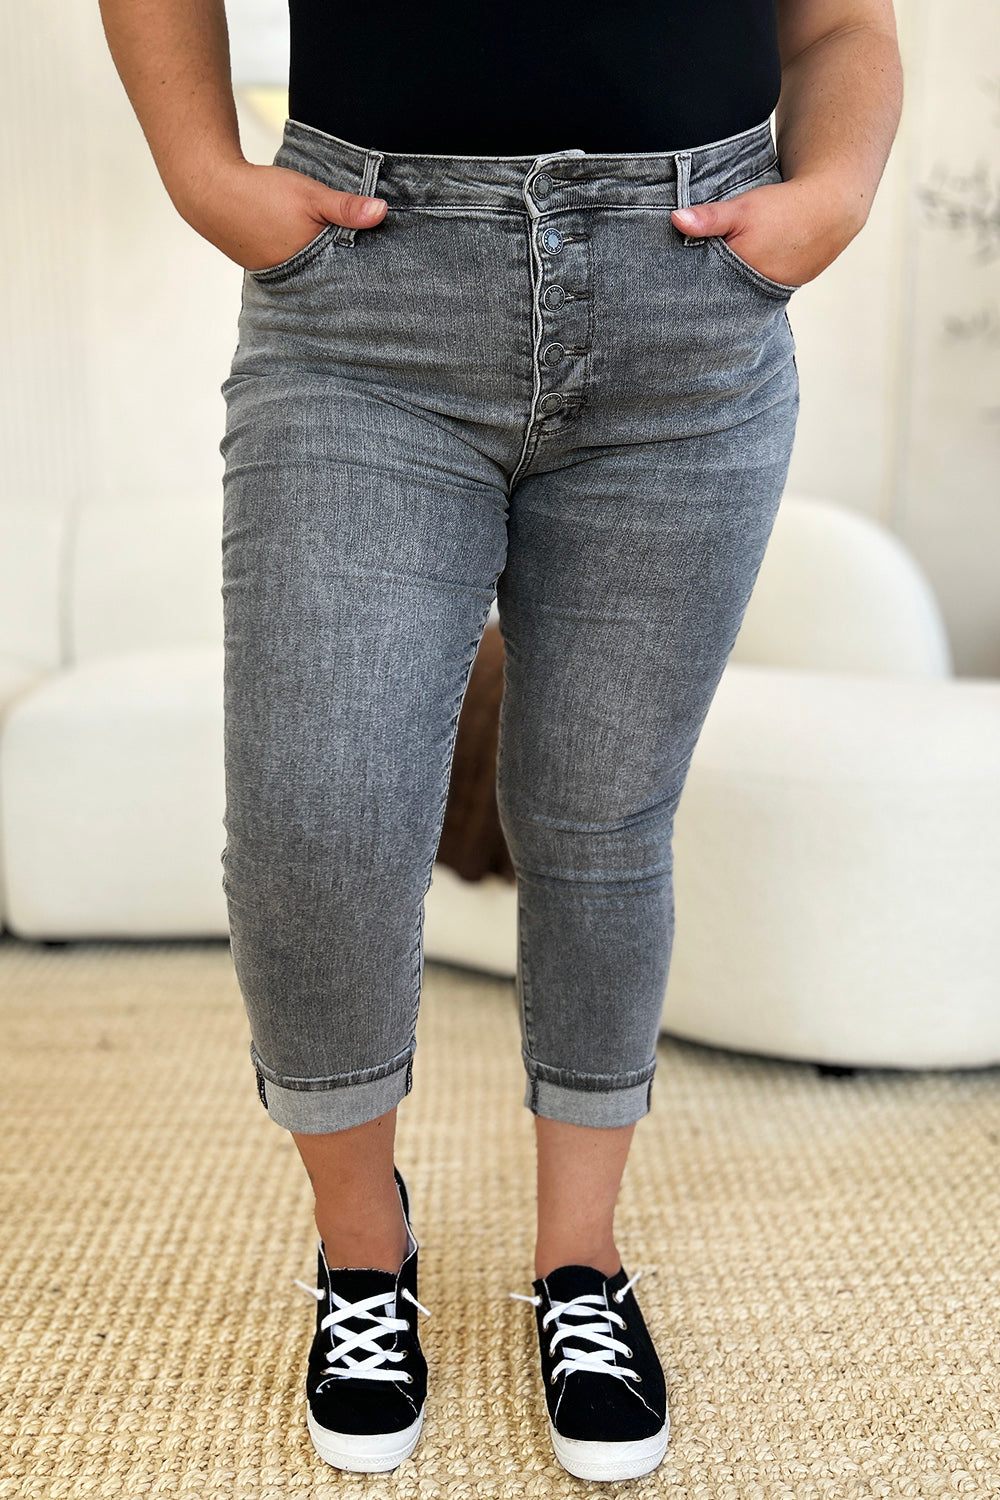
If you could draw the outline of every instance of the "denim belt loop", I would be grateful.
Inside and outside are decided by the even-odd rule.
[[[384,154],[373,149],[366,149],[361,183],[357,190],[360,196],[370,196],[375,194],[380,171],[384,158]],[[334,243],[343,246],[349,246],[354,244],[358,226],[339,225],[333,237]]]
[[[674,158],[676,173],[677,197],[676,208],[684,208],[690,206],[690,177],[691,151],[683,151],[675,154]],[[698,245],[704,243],[704,237],[694,236],[683,234],[683,242],[685,246]]]

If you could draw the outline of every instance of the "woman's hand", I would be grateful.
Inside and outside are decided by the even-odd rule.
[[[261,270],[286,260],[307,245],[329,223],[368,229],[385,217],[386,201],[333,189],[296,170],[274,165],[258,165],[244,161],[227,163],[214,172],[210,181],[203,181],[190,191],[185,202],[175,202],[179,212],[194,229],[244,269]]]
[[[673,224],[684,233],[700,237],[722,236],[740,258],[767,277],[788,285],[799,286],[815,278],[839,256],[863,225],[854,209],[849,209],[842,196],[824,179],[803,177],[763,185],[720,201],[671,211]]]

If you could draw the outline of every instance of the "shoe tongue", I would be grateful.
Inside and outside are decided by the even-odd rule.
[[[395,1294],[397,1279],[395,1273],[373,1268],[331,1269],[330,1278],[333,1291],[344,1300],[355,1302],[379,1294],[390,1293]],[[344,1321],[344,1326],[352,1329],[368,1325],[368,1320],[363,1314],[347,1317]],[[375,1316],[395,1316],[395,1304],[391,1303],[387,1306],[377,1304],[369,1311]],[[325,1272],[321,1277],[319,1285],[325,1289]]]
[[[563,1302],[580,1295],[596,1293],[604,1295],[607,1277],[596,1268],[583,1265],[571,1264],[556,1268],[543,1279],[551,1299]]]

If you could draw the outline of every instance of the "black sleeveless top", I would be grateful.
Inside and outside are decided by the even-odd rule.
[[[604,0],[580,0],[557,5],[540,0],[508,0],[505,5],[444,0],[290,0],[289,116],[358,145],[400,154],[531,155],[575,147],[594,153],[669,151],[709,143],[766,121],[777,103],[780,86],[775,0],[630,0],[617,6]]]

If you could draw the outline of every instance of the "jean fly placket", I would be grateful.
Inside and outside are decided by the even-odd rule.
[[[535,158],[521,185],[528,216],[534,284],[532,305],[534,386],[528,441],[519,469],[527,462],[538,438],[554,426],[562,427],[559,417],[569,418],[583,397],[591,350],[589,237],[579,219],[559,209],[563,186],[557,169],[561,159],[584,156],[583,149],[573,148]]]

